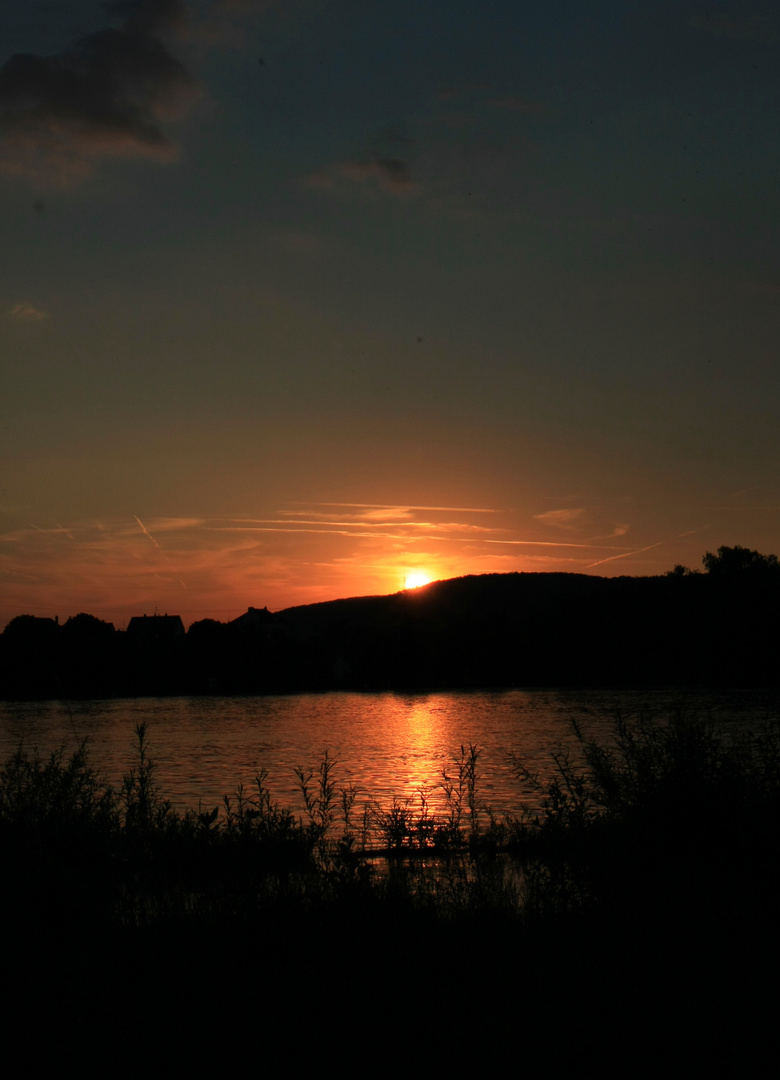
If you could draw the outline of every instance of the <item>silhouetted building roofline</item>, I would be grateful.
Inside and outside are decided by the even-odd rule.
[[[135,616],[130,619],[126,633],[130,636],[142,640],[176,640],[185,636],[185,630],[181,617],[177,615],[154,615],[150,616],[146,615],[140,616]]]

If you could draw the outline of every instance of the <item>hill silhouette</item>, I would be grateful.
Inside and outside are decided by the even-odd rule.
[[[354,598],[288,609],[278,614],[288,631],[317,663],[321,681],[350,686],[472,687],[479,686],[706,685],[765,686],[778,684],[777,652],[780,641],[776,615],[780,591],[780,575],[723,576],[688,573],[641,578],[627,577],[608,578],[568,573],[515,573],[472,576],[447,580],[388,596]]]
[[[177,616],[155,616],[133,621],[134,632],[116,632],[112,625],[82,614],[60,626],[55,620],[20,616],[10,622],[0,640],[0,694],[5,697],[77,697],[148,694],[297,692],[302,691],[558,686],[694,686],[767,688],[780,685],[777,657],[780,653],[780,568],[774,560],[740,548],[725,548],[704,557],[708,573],[694,573],[680,566],[664,576],[607,578],[567,573],[486,574],[445,580],[390,595],[346,598],[272,612],[254,608],[228,624],[209,619],[193,623],[186,635]]]

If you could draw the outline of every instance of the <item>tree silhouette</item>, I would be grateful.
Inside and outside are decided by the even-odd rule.
[[[62,628],[63,635],[69,638],[94,641],[103,640],[114,635],[115,631],[113,624],[100,619],[90,614],[82,612],[74,616],[69,617]]]
[[[666,577],[686,577],[700,574],[700,571],[694,570],[682,564],[675,564],[674,568],[666,573]]]
[[[730,547],[720,546],[716,554],[708,552],[703,556],[703,562],[706,572],[713,576],[724,578],[732,578],[748,574],[752,576],[757,575],[776,574],[780,573],[780,564],[776,555],[763,555],[757,551],[739,546]]]
[[[22,614],[11,619],[5,628],[3,635],[6,641],[10,643],[35,646],[55,640],[60,628],[54,619]]]

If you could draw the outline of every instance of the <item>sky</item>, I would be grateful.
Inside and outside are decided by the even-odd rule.
[[[396,592],[417,580],[512,570],[647,575],[700,564],[705,551],[736,544],[780,554],[780,245],[780,10],[774,0],[589,0],[481,0],[154,0],[20,5],[0,1],[0,628],[19,613],[66,618],[83,610],[123,627],[132,615],[159,612],[228,620],[252,606],[272,609],[346,596]]]

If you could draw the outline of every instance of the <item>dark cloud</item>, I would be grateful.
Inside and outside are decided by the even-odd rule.
[[[489,99],[488,104],[504,110],[517,112],[525,114],[537,114],[549,111],[546,106],[532,100],[514,95],[507,96]]]
[[[402,159],[373,157],[365,159],[354,159],[335,162],[325,168],[307,177],[308,186],[327,188],[333,188],[340,179],[355,182],[375,181],[381,189],[390,194],[401,195],[415,190],[418,186],[411,176],[408,162]]]
[[[453,86],[449,86],[440,90],[437,96],[439,101],[448,102],[470,97],[474,94],[479,94],[491,89],[494,85],[490,82],[483,82],[471,82]]]
[[[376,159],[343,161],[338,164],[338,171],[345,178],[358,181],[373,179],[386,191],[395,194],[404,193],[413,189],[415,185],[411,178],[408,163],[402,159],[392,158],[374,158]]]
[[[392,146],[402,146],[406,147],[415,144],[413,139],[395,130],[392,126],[387,125],[379,131],[379,136],[382,141]]]
[[[448,112],[439,114],[437,118],[438,122],[450,128],[457,129],[465,128],[473,126],[477,121],[477,117],[473,113],[448,111]]]
[[[758,16],[744,18],[740,17],[734,18],[724,12],[718,13],[714,12],[690,19],[690,25],[699,30],[703,30],[718,36],[739,39],[761,41],[767,44],[775,44],[778,39],[778,29],[776,17],[770,18]]]
[[[16,53],[0,70],[0,172],[31,177],[41,182],[66,183],[91,172],[97,160],[109,156],[142,156],[160,160],[172,160],[177,151],[162,125],[186,112],[200,92],[196,81],[172,52],[172,42],[185,28],[189,8],[180,0],[122,0],[104,5],[109,12],[123,19],[121,25],[90,34],[59,54],[47,57]]]
[[[197,23],[193,24],[189,34],[191,39],[208,46],[243,48],[247,43],[247,24],[259,16],[275,16],[288,21],[294,12],[300,12],[305,6],[301,0],[216,0],[199,17]],[[259,58],[262,65],[266,62],[263,58]]]
[[[224,13],[243,17],[275,11],[284,12],[292,6],[289,0],[217,0],[212,9],[216,13]]]

